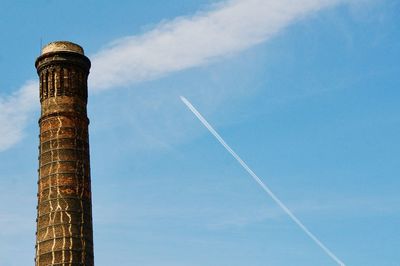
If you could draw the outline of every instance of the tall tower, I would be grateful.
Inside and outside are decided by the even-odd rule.
[[[41,54],[35,62],[40,81],[40,92],[41,116],[39,120],[40,132],[38,198],[35,266],[61,265],[78,266],[90,266],[94,265],[90,174],[88,128],[89,121],[87,117],[87,82],[90,66],[90,61],[84,54],[83,48],[76,44],[69,42],[60,41],[51,43],[43,48]]]

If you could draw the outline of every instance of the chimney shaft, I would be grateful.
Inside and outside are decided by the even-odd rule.
[[[92,219],[91,187],[90,170],[87,108],[87,82],[90,66],[90,62],[79,45],[68,42],[53,42],[44,47],[35,64],[40,79],[40,92],[41,116],[39,120],[40,132],[38,198],[35,266],[59,265],[90,266],[94,265]]]

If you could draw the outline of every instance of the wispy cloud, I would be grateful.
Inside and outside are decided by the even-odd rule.
[[[27,82],[15,93],[7,97],[0,97],[0,145],[0,151],[4,151],[20,141],[23,136],[23,131],[26,125],[32,111],[38,107],[38,83],[32,80]]]
[[[305,0],[301,1],[291,0],[230,0],[211,6],[208,10],[199,12],[191,16],[181,17],[160,24],[149,31],[139,35],[129,36],[116,40],[90,57],[92,61],[92,72],[90,76],[90,90],[97,91],[130,85],[143,81],[154,79],[175,72],[209,63],[237,53],[267,40],[294,22],[324,8],[334,5],[344,0]],[[0,133],[2,137],[0,141],[0,151],[4,151],[20,141],[32,110],[37,110],[37,83],[29,81],[15,93],[9,96],[0,97]]]
[[[170,73],[197,66],[237,53],[268,39],[291,23],[311,13],[339,2],[338,0],[306,0],[302,1],[290,0],[232,0],[221,3],[208,12],[201,12],[189,17],[180,17],[168,22],[162,23],[150,31],[138,36],[130,36],[117,40],[98,53],[92,56],[93,66],[91,77],[91,87],[95,90],[109,89],[159,77]]]

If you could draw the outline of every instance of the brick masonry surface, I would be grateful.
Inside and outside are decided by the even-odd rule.
[[[40,132],[38,198],[35,266],[64,265],[76,266],[81,265],[90,266],[94,265],[91,194],[88,128],[89,122],[86,109],[87,101],[87,79],[90,66],[90,62],[88,58],[74,49],[67,49],[78,45],[66,42],[60,42],[64,48],[60,50],[43,49],[44,53],[36,60],[36,67],[39,75],[40,87],[41,116],[39,120]],[[58,46],[57,42],[51,44]]]

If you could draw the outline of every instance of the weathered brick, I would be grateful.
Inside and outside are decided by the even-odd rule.
[[[90,61],[84,54],[80,46],[67,42],[54,42],[43,48],[41,56],[37,59],[35,65],[39,74],[40,88],[41,116],[39,120],[40,129],[38,199],[35,266],[61,265],[81,265],[90,266],[94,265],[93,256],[92,216],[88,130],[89,121],[87,117],[87,78],[89,73]]]

